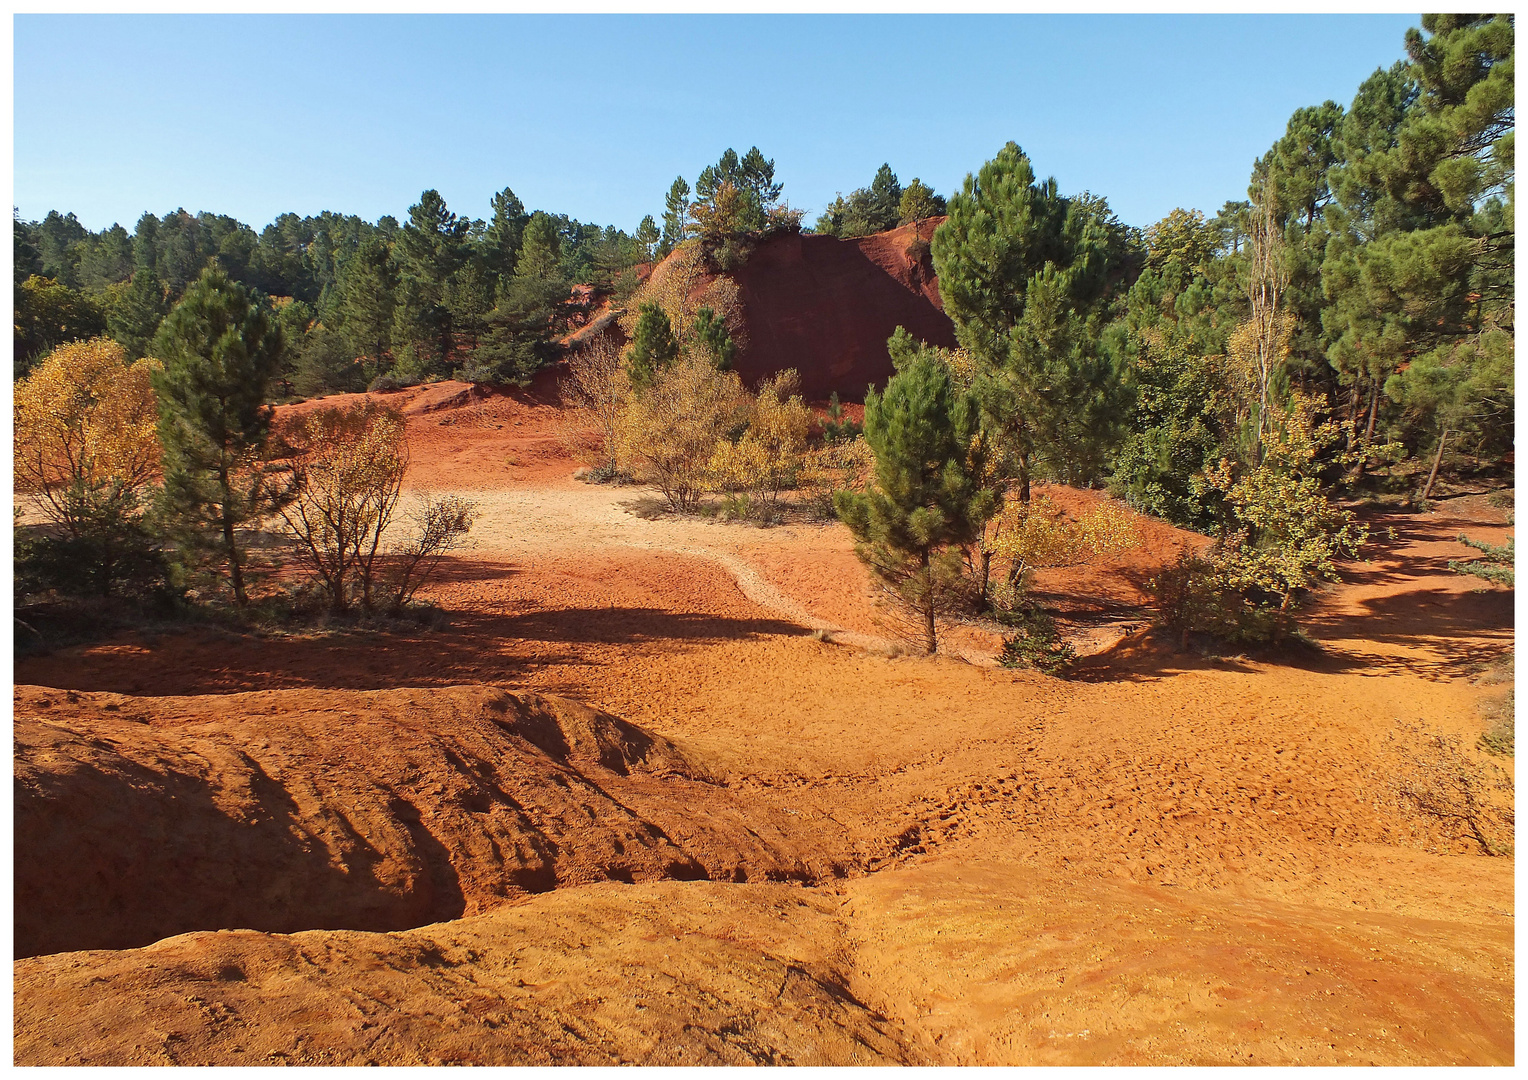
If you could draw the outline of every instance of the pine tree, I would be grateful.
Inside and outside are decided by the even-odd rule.
[[[562,279],[562,241],[555,219],[539,210],[529,220],[525,228],[519,260],[516,269],[516,275],[522,278],[549,281]]]
[[[514,273],[525,228],[530,219],[521,200],[507,187],[492,198],[492,216],[483,239],[485,261],[496,281],[503,279]]]
[[[1336,140],[1339,161],[1331,176],[1339,207],[1323,270],[1328,306],[1322,317],[1330,340],[1329,359],[1354,388],[1349,414],[1358,417],[1360,381],[1367,389],[1367,419],[1358,423],[1369,441],[1382,400],[1395,404],[1418,442],[1433,439],[1429,492],[1451,435],[1464,437],[1478,448],[1504,446],[1511,438],[1513,319],[1512,271],[1515,236],[1512,224],[1514,38],[1512,16],[1424,15],[1423,30],[1407,32],[1409,64],[1374,74],[1361,88]]]
[[[651,261],[657,254],[662,237],[652,215],[646,215],[642,220],[639,225],[634,237],[641,250],[640,257],[642,262]]]
[[[686,223],[688,219],[690,186],[681,175],[673,183],[666,197],[663,229],[658,251],[659,258],[666,256],[684,240]]]
[[[741,158],[732,147],[724,152],[716,165],[707,166],[698,177],[695,187],[696,202],[715,210],[720,209],[719,200],[726,199],[731,202],[725,213],[726,231],[737,233],[753,232],[763,228],[769,212],[778,201],[783,185],[774,180],[775,162],[766,159],[755,145]],[[690,216],[696,216],[693,207]]]
[[[932,216],[943,215],[946,211],[946,203],[944,198],[935,194],[933,189],[915,177],[903,191],[898,206],[898,224],[906,224],[916,222]]]
[[[19,211],[13,208],[13,285],[18,286],[31,276],[40,276],[42,271],[41,258],[33,237],[36,223],[22,221],[19,216]]]
[[[535,372],[556,358],[557,347],[553,339],[560,307],[570,296],[570,287],[561,256],[562,240],[556,219],[538,211],[526,224],[514,275],[500,281],[493,308],[486,317],[484,335],[462,370],[462,377],[474,382],[527,384]]]
[[[868,190],[868,206],[870,223],[874,232],[884,231],[897,226],[903,189],[888,163],[883,163],[877,172]]]
[[[358,352],[367,358],[366,371],[368,382],[383,371],[387,361],[397,300],[398,275],[389,243],[378,237],[364,243],[346,262],[340,274],[337,308],[338,325]]]
[[[634,389],[640,391],[650,386],[658,373],[672,365],[679,357],[680,347],[669,319],[658,303],[650,301],[639,307],[639,315],[627,354],[627,366],[629,378]]]
[[[449,289],[468,255],[467,238],[472,222],[449,211],[439,193],[432,189],[422,193],[420,202],[410,207],[409,220],[399,233],[396,254],[400,268],[401,301],[395,323],[415,352],[415,364],[422,369],[433,368],[442,372],[450,366],[454,345],[454,322],[448,299]],[[429,342],[434,356],[427,361],[418,351]]]
[[[1320,211],[1331,198],[1327,174],[1337,159],[1333,143],[1345,113],[1341,106],[1330,100],[1320,106],[1297,109],[1288,122],[1285,135],[1254,166],[1255,185],[1260,177],[1267,177],[1270,185],[1269,197],[1273,199],[1275,216],[1281,225],[1292,221],[1299,222],[1308,233],[1314,225]]]
[[[718,317],[711,307],[702,307],[697,310],[693,324],[695,344],[704,351],[717,370],[729,370],[736,353],[736,346],[728,331],[724,318]]]
[[[947,219],[933,235],[932,252],[945,310],[955,324],[957,338],[976,363],[985,424],[1001,450],[1004,470],[1018,483],[1020,500],[1027,503],[1036,456],[1046,459],[1054,472],[1064,476],[1080,469],[1070,440],[1054,441],[1063,429],[1058,412],[1071,404],[1049,390],[1056,378],[1115,409],[1118,376],[1096,351],[1097,333],[1085,330],[1086,321],[1097,314],[1114,274],[1131,258],[1128,235],[1100,198],[1060,196],[1054,178],[1038,183],[1029,160],[1011,141],[949,200]],[[1024,322],[1031,296],[1042,294],[1048,306]]]
[[[866,394],[864,435],[875,456],[875,486],[868,492],[839,491],[834,497],[835,509],[856,539],[856,551],[882,584],[916,614],[926,653],[937,651],[936,616],[961,578],[961,548],[974,541],[997,506],[996,494],[983,483],[984,464],[971,452],[979,424],[977,402],[954,387],[948,367],[929,351],[920,351],[903,365],[882,394]]]
[[[283,339],[269,311],[255,303],[243,287],[230,281],[222,270],[210,267],[194,282],[160,327],[152,352],[164,365],[153,377],[159,408],[158,432],[163,449],[163,506],[189,547],[211,547],[225,563],[236,603],[248,604],[244,572],[246,553],[238,533],[274,512],[284,494],[261,457],[270,432],[272,410],[264,404],[267,388],[281,367]]]

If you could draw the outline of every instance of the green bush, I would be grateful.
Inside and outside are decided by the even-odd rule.
[[[997,620],[1016,629],[1017,633],[1006,637],[998,659],[1000,665],[1007,668],[1031,668],[1052,676],[1063,677],[1077,659],[1075,648],[1061,638],[1053,618],[1041,608],[1029,605],[999,613]]]
[[[1158,624],[1179,636],[1185,648],[1191,633],[1200,633],[1222,641],[1251,644],[1275,642],[1286,638],[1296,630],[1291,611],[1271,602],[1260,602],[1239,586],[1221,563],[1209,558],[1185,554],[1150,580],[1147,586],[1155,601]]]
[[[1461,534],[1457,538],[1458,542],[1483,553],[1484,558],[1468,561],[1450,560],[1447,567],[1454,572],[1475,576],[1492,583],[1505,585],[1510,588],[1514,586],[1514,540],[1510,539],[1503,545],[1493,545],[1483,541],[1478,541]]]
[[[161,541],[143,515],[140,497],[134,492],[114,483],[92,491],[73,490],[68,495],[73,530],[17,530],[15,545],[16,592],[52,590],[71,596],[150,596],[164,589],[169,571]]]

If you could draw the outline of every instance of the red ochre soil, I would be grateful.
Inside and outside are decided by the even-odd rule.
[[[1513,859],[1482,857],[1396,806],[1388,787],[1405,756],[1388,738],[1404,719],[1474,738],[1488,725],[1479,708],[1506,690],[1478,673],[1512,647],[1512,592],[1448,572],[1460,531],[1497,542],[1512,532],[1486,507],[1374,518],[1375,542],[1318,601],[1308,623],[1320,649],[1268,657],[1180,654],[1147,629],[1141,582],[1198,538],[1147,520],[1142,549],[1102,566],[1047,576],[1040,585],[1088,656],[1071,682],[992,667],[993,630],[946,626],[953,656],[903,656],[838,525],[747,526],[631,514],[646,492],[573,482],[565,437],[576,428],[547,381],[525,393],[486,393],[450,383],[385,396],[410,418],[414,489],[467,492],[483,505],[475,542],[429,590],[443,625],[294,634],[140,633],[17,662],[15,1061],[27,1064],[864,1063],[971,1064],[1510,1064],[1514,1057]],[[1053,488],[1050,495],[1077,509],[1099,496]]]
[[[943,311],[927,242],[944,218],[936,218],[871,236],[848,240],[816,235],[778,234],[761,242],[735,273],[746,322],[746,339],[734,362],[739,374],[750,384],[786,367],[798,370],[804,396],[825,399],[835,390],[845,400],[861,401],[869,384],[883,385],[894,372],[885,344],[899,325],[919,340],[946,347],[955,346],[953,325]]]

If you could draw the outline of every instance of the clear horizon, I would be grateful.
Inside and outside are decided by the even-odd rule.
[[[423,189],[436,188],[457,214],[484,219],[493,193],[509,185],[527,206],[632,231],[645,213],[658,217],[675,174],[690,180],[724,151],[757,145],[775,164],[787,200],[814,218],[836,194],[866,185],[884,160],[905,184],[916,175],[946,196],[1011,138],[1065,191],[1102,194],[1125,222],[1144,227],[1180,205],[1213,214],[1226,200],[1243,198],[1253,162],[1280,136],[1292,111],[1330,99],[1346,106],[1370,72],[1404,58],[1403,34],[1420,15],[1099,16],[44,16],[14,18],[14,204],[24,219],[71,211],[92,231],[177,209],[227,214],[259,230],[283,212],[405,216]]]

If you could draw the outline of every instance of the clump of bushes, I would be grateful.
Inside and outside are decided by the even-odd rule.
[[[443,558],[467,536],[476,515],[476,505],[455,495],[426,500],[412,513],[412,533],[383,545],[394,525],[402,497],[402,483],[408,464],[406,429],[401,413],[369,403],[349,408],[322,408],[307,415],[289,434],[295,452],[292,457],[293,495],[279,512],[300,558],[328,600],[331,614],[342,615],[358,604],[364,612],[401,613]]]
[[[684,291],[669,291],[665,280],[640,307],[632,324],[632,342],[623,352],[607,341],[597,341],[574,353],[560,391],[565,402],[579,409],[594,428],[593,436],[570,434],[568,440],[588,467],[583,477],[597,482],[628,478],[657,487],[671,510],[683,513],[698,512],[706,495],[722,495],[719,515],[771,523],[782,519],[784,493],[800,488],[804,477],[826,479],[825,468],[812,473],[813,455],[808,442],[814,418],[798,392],[799,381],[794,371],[781,372],[750,393],[729,366],[735,349],[725,318],[707,306],[696,309],[685,333],[679,333],[667,310]],[[685,264],[681,257],[669,270],[680,274]]]
[[[1352,512],[1334,506],[1318,480],[1318,451],[1337,437],[1334,424],[1315,429],[1296,411],[1268,443],[1263,461],[1254,467],[1238,467],[1225,460],[1206,472],[1203,483],[1223,493],[1228,518],[1214,544],[1203,555],[1186,555],[1152,581],[1160,623],[1179,634],[1186,647],[1190,633],[1202,633],[1221,640],[1250,644],[1283,642],[1298,631],[1297,615],[1302,601],[1319,582],[1337,580],[1336,559],[1354,557],[1369,533]]]
[[[337,615],[354,606],[399,614],[470,528],[476,508],[455,497],[423,503],[412,516],[414,531],[399,534],[401,485],[408,458],[402,416],[372,403],[353,409],[320,408],[279,433],[267,401],[286,347],[266,305],[217,269],[208,269],[161,325],[152,346],[157,359],[128,364],[122,346],[104,339],[61,345],[15,387],[13,468],[17,495],[44,523],[26,526],[17,507],[17,623],[42,640],[30,617],[61,607],[96,612],[95,632],[124,619],[173,613],[178,617],[225,619],[246,627],[308,616],[315,591]],[[311,582],[256,591],[257,578],[294,555]],[[283,524],[290,549],[269,544],[271,523]]]
[[[106,597],[115,594],[145,595],[166,586],[168,567],[153,514],[154,484],[162,456],[155,429],[157,414],[151,376],[158,364],[148,359],[129,365],[123,347],[112,340],[101,338],[59,346],[15,386],[13,475],[16,495],[28,498],[47,524],[19,536],[16,555],[19,585]]]
[[[714,449],[708,468],[713,488],[741,496],[746,512],[738,516],[753,517],[765,522],[779,520],[781,494],[796,487],[804,463],[812,417],[797,391],[800,382],[792,369],[767,380],[752,397],[744,400],[745,429],[736,440],[724,439]]]

